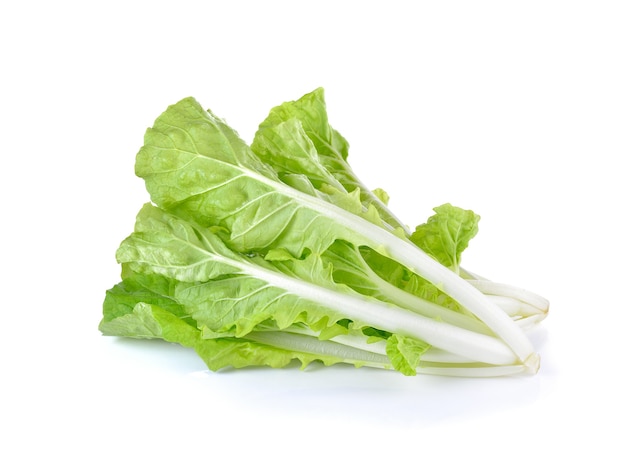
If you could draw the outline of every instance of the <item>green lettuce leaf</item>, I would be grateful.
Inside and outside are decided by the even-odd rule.
[[[317,331],[334,324],[347,316],[303,297],[310,288],[308,280],[317,287],[327,286],[335,288],[322,264],[312,255],[305,259],[288,263],[271,264],[258,256],[243,255],[231,250],[216,233],[188,222],[147,203],[138,214],[134,232],[121,244],[117,252],[117,258],[126,268],[143,275],[160,275],[178,281],[173,291],[176,301],[184,304],[185,308],[202,329],[205,337],[243,336],[252,331],[255,326],[269,319],[275,321],[281,329],[302,321]],[[287,291],[279,285],[292,288]]]
[[[272,147],[268,148],[268,139],[277,137],[271,130],[277,129],[290,131],[289,135],[281,135],[284,139],[294,135],[295,130],[300,129],[309,138],[313,147],[297,148],[305,156],[297,155],[312,164],[321,164],[323,170],[332,175],[333,179],[326,178],[326,182],[339,182],[346,192],[359,191],[359,196],[365,208],[372,207],[392,230],[399,228],[402,233],[407,227],[387,208],[388,195],[381,190],[371,191],[357,176],[347,161],[349,145],[346,139],[329,124],[323,87],[319,88],[296,100],[287,102],[273,108],[259,127],[251,146],[252,150],[276,170],[300,173],[297,168],[284,166],[291,163],[291,157],[295,148],[285,147],[274,140]],[[311,175],[314,179],[318,178],[317,173]]]
[[[267,125],[256,133],[254,141],[251,147],[254,152],[264,163],[268,164],[281,176],[298,175],[306,178],[318,190],[328,185],[341,192],[348,192],[344,187],[323,164],[321,160],[315,145],[307,135],[300,120],[294,117],[274,125]]]
[[[386,351],[388,356],[394,368],[398,371],[408,376],[412,376],[416,375],[416,367],[419,365],[421,357],[431,346],[420,341],[410,338],[403,337],[398,335],[393,335],[387,340]]]
[[[339,236],[366,242],[357,229],[337,220],[337,208],[342,204],[344,210],[362,211],[350,197],[319,192],[314,196],[293,189],[281,181],[276,173],[261,162],[232,130],[209,112],[205,112],[195,100],[187,98],[168,108],[146,133],[145,144],[139,151],[135,167],[137,175],[144,179],[152,201],[162,208],[206,227],[218,226],[228,230],[228,244],[238,252],[264,251],[278,247],[289,250],[295,257],[300,257],[307,251],[322,252]],[[303,236],[314,232],[316,236]]]
[[[319,361],[328,366],[337,363],[352,363],[359,366],[364,363],[358,359],[346,360],[336,355],[315,353],[277,347],[247,339],[231,338],[203,339],[201,332],[189,317],[185,317],[184,307],[170,298],[154,291],[166,292],[171,290],[174,281],[154,275],[132,274],[107,292],[103,307],[103,318],[98,328],[104,335],[142,339],[159,339],[194,349],[210,369],[215,371],[227,367],[241,368],[251,366],[267,366],[275,368],[284,367],[297,360],[303,368],[315,361]]]
[[[461,254],[468,246],[470,241],[477,233],[480,216],[470,210],[466,210],[447,204],[434,208],[435,214],[429,218],[427,222],[416,227],[410,238],[415,244],[442,264],[458,274],[460,272]]]

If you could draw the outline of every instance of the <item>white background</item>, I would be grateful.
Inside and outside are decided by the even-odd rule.
[[[482,455],[567,455],[573,451],[601,456],[624,455],[624,324],[625,187],[622,157],[626,151],[626,9],[623,2],[595,1],[332,2],[331,1],[15,2],[0,7],[0,110],[2,283],[0,409],[0,455],[216,455],[264,452],[281,455],[337,455],[341,452],[419,455],[452,455],[467,451]],[[271,107],[323,85],[331,122],[351,142],[351,165],[368,185],[388,190],[392,208],[411,226],[426,220],[433,207],[448,201],[481,214],[480,232],[463,258],[465,266],[490,278],[526,287],[551,299],[551,314],[534,337],[544,365],[535,377],[476,380],[427,377],[406,378],[396,373],[343,367],[278,370],[258,369],[210,373],[192,352],[166,344],[105,338],[97,330],[104,291],[119,280],[114,249],[132,229],[135,213],[148,196],[132,168],[146,128],[169,105],[190,94],[227,121],[248,141]]]

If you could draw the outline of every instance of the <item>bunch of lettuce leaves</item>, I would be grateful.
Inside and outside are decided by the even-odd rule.
[[[432,216],[412,232],[390,211],[385,191],[368,189],[348,166],[348,143],[329,123],[322,88],[273,108],[248,146],[227,124],[190,97],[168,107],[145,133],[144,144],[136,156],[135,173],[144,180],[151,200],[139,210],[134,230],[121,244],[115,255],[121,266],[121,281],[106,292],[99,329],[104,335],[164,340],[193,348],[211,370],[257,366],[283,367],[296,363],[304,367],[315,361],[328,365],[342,363],[396,370],[406,375],[425,373],[459,376],[492,376],[537,372],[539,359],[526,332],[547,315],[548,301],[521,288],[492,282],[460,267],[461,254],[478,231],[478,214],[447,204],[435,208]]]

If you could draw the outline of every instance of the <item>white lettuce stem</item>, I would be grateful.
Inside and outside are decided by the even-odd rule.
[[[507,297],[518,300],[526,305],[527,309],[526,313],[547,313],[549,310],[549,302],[543,297],[535,293],[525,289],[484,279],[468,279],[467,281],[479,290],[485,294],[496,296]]]
[[[485,293],[486,296],[510,316],[515,319],[523,317],[527,317],[540,315],[545,317],[548,312],[540,310],[535,307],[517,299],[506,296],[494,295]]]
[[[500,308],[509,316],[513,318],[540,315],[545,316],[547,314],[549,305],[546,299],[526,290],[516,287],[485,280],[477,281],[468,279],[469,283],[486,295],[488,299]],[[370,270],[368,277],[375,283],[382,293],[390,298],[395,304],[431,317],[439,317],[443,320],[452,324],[484,333],[490,333],[489,329],[481,322],[469,316],[438,305],[409,293],[389,283]]]
[[[524,333],[507,314],[476,288],[411,244],[371,224],[372,235],[378,238],[388,238],[383,245],[388,252],[390,257],[396,259],[422,277],[429,281],[460,304],[490,327],[494,333],[507,343],[523,363],[535,353],[532,345]]]
[[[390,283],[377,274],[358,253],[363,261],[363,272],[381,294],[391,302],[401,307],[411,310],[428,317],[446,322],[450,324],[480,333],[493,335],[493,332],[484,323],[472,316],[436,304],[430,301],[408,292]],[[340,254],[331,253],[330,260],[332,264],[334,259],[333,255],[337,256]]]
[[[436,304],[406,291],[386,281],[377,274],[364,262],[366,269],[364,273],[380,292],[394,304],[414,311],[429,317],[442,320],[451,324],[481,333],[492,334],[491,330],[479,320],[471,316]],[[537,309],[515,298],[496,295],[487,295],[487,297],[511,317],[516,319],[538,315]],[[546,314],[541,314],[544,318]]]
[[[386,355],[337,342],[338,341],[319,340],[315,337],[286,331],[260,331],[248,333],[245,338],[257,342],[275,347],[329,357],[335,357],[343,363],[353,364],[357,366],[365,366],[384,369],[392,369],[392,365]],[[528,365],[517,364],[501,365],[486,365],[468,362],[437,350],[430,349],[422,357],[420,363],[416,369],[417,373],[444,376],[471,377],[482,377],[505,376],[526,373],[536,373],[538,366],[538,359],[533,357]]]
[[[364,351],[371,352],[382,355],[386,355],[386,340],[381,340],[369,343],[367,337],[363,336],[359,336],[352,334],[344,334],[332,337],[330,340],[344,345],[360,349]],[[421,361],[443,363],[468,363],[476,361],[458,355],[438,348],[430,347],[420,358]],[[311,336],[318,338],[320,333],[312,330],[308,327],[300,326],[292,326],[281,331],[285,332]]]
[[[473,331],[485,334],[490,334],[492,333],[488,327],[480,321],[470,316],[435,304],[427,300],[407,292],[387,282],[372,272],[374,276],[371,277],[376,283],[383,295],[389,298],[394,304],[421,314],[434,319],[439,319],[450,324]]]
[[[392,369],[392,366],[387,356],[331,341],[323,341],[311,336],[304,335],[281,331],[260,331],[248,333],[245,337],[246,339],[276,347],[315,355],[335,357],[346,363],[357,365],[364,365],[381,368]]]
[[[269,284],[339,312],[351,320],[358,321],[379,329],[422,340],[431,345],[468,358],[490,364],[514,364],[517,360],[515,354],[498,338],[473,332],[453,325],[431,319],[410,311],[370,297],[354,296],[339,292],[251,264],[244,267],[239,263],[244,273],[262,280]]]

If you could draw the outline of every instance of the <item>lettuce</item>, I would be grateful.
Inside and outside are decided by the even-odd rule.
[[[435,214],[412,232],[387,208],[387,196],[382,190],[369,191],[348,165],[348,142],[329,125],[322,88],[274,108],[259,128],[250,147],[222,120],[200,106],[194,98],[186,98],[168,108],[145,134],[145,141],[136,158],[135,173],[144,180],[151,200],[140,209],[133,232],[122,242],[115,256],[122,267],[122,281],[106,292],[100,329],[103,334],[135,338],[158,338],[193,348],[211,369],[260,365],[283,367],[297,360],[303,367],[317,360],[327,365],[341,363],[397,370],[406,375],[425,373],[465,376],[488,376],[537,371],[539,359],[526,333],[527,328],[544,318],[549,306],[543,297],[473,275],[460,267],[461,254],[477,231],[478,215],[448,204],[435,208]]]

